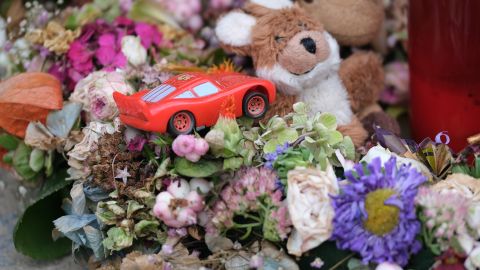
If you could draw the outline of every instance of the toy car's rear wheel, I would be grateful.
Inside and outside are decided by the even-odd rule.
[[[168,128],[169,132],[173,135],[189,134],[192,133],[195,127],[195,120],[191,112],[185,111],[175,113],[169,120]]]
[[[265,94],[257,92],[250,92],[244,97],[243,104],[243,111],[244,115],[250,118],[257,119],[263,117],[268,109],[268,99]]]

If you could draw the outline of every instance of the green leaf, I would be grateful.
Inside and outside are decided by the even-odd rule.
[[[320,116],[319,120],[327,129],[332,130],[336,130],[337,126],[336,118],[333,114],[327,113],[322,113]]]
[[[108,230],[107,235],[107,239],[106,237],[103,241],[104,247],[109,250],[113,250],[118,251],[131,246],[133,242],[133,235],[132,233],[127,231],[123,228],[115,227],[113,227]]]
[[[305,103],[301,102],[296,102],[298,103],[293,104],[293,109],[296,113],[301,114],[306,114],[307,112],[307,107]]]
[[[30,167],[33,171],[38,173],[44,167],[45,157],[45,152],[40,149],[34,148],[30,155],[29,161],[29,165]]]
[[[243,164],[243,158],[239,157],[231,157],[233,158],[224,159],[223,166],[223,170],[235,170],[240,168]]]
[[[142,220],[141,221],[136,224],[135,223],[134,229],[135,235],[139,236],[146,235],[150,232],[156,232],[158,229],[159,223],[158,221],[154,221]]]
[[[428,248],[424,247],[420,252],[416,254],[411,257],[409,263],[405,268],[406,269],[430,269],[433,264],[434,264],[435,260],[435,256]]]
[[[4,155],[3,158],[3,162],[7,164],[11,164],[13,163],[13,159],[15,151],[10,151]]]
[[[19,139],[11,135],[7,134],[3,134],[1,135],[0,136],[0,147],[1,147],[9,151],[14,150],[18,147],[19,143]]]
[[[23,178],[27,180],[30,180],[34,178],[37,174],[30,166],[29,164],[31,151],[32,151],[30,147],[26,146],[23,142],[19,144],[19,145],[15,151],[15,153],[13,159],[13,166],[17,173]]]
[[[191,177],[200,177],[198,178],[208,177],[222,170],[222,163],[218,161],[203,160],[203,159],[197,162],[191,162],[184,158],[176,158],[174,162],[174,166],[177,173],[184,176]]]
[[[71,183],[64,180],[67,176],[66,170],[62,170],[54,174],[51,178],[47,179],[48,186],[42,190],[40,198],[28,207],[18,221],[14,230],[13,238],[15,247],[17,251],[27,256],[40,260],[49,260],[58,258],[68,254],[71,250],[71,241],[66,238],[61,238],[55,241],[52,238],[52,231],[54,227],[53,221],[64,214],[61,208],[63,197],[61,190]]]
[[[263,149],[265,153],[270,153],[275,151],[277,146],[280,145],[284,145],[286,142],[291,143],[295,142],[298,138],[298,132],[294,129],[287,128],[279,132],[275,132],[274,135],[272,135],[270,140],[265,144],[264,149]]]

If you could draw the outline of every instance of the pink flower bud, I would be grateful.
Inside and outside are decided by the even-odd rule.
[[[185,180],[183,179],[179,179],[181,180],[176,180],[171,183],[167,189],[168,192],[176,198],[184,198],[188,195],[190,191],[190,187],[189,183]]]
[[[157,202],[154,207],[153,210],[153,212],[155,216],[163,221],[174,218],[173,212],[172,211],[169,207],[169,205],[162,202]]]
[[[187,196],[186,198],[189,203],[190,208],[194,210],[196,212],[200,212],[202,209],[203,211],[204,203],[203,198],[196,192],[198,191],[191,191]]]
[[[250,263],[250,267],[253,268],[258,269],[263,267],[263,265],[264,261],[262,256],[259,255],[255,255],[251,257]]]
[[[194,150],[195,146],[195,137],[192,135],[180,135],[173,141],[172,146],[172,148],[175,154],[182,157],[189,153],[190,153]]]
[[[205,155],[208,151],[209,150],[209,146],[206,140],[202,138],[196,138],[195,141],[195,145],[194,152],[199,155],[201,156]]]
[[[199,161],[201,156],[196,153],[192,152],[192,153],[187,154],[186,153],[185,158],[188,160],[192,162],[197,162]]]
[[[193,209],[189,208],[183,208],[178,212],[177,221],[183,225],[182,227],[191,225],[196,224],[196,220],[197,218],[196,214]]]
[[[156,198],[156,203],[164,202],[167,206],[169,205],[171,200],[174,198],[172,194],[168,192],[162,192],[158,194]]]

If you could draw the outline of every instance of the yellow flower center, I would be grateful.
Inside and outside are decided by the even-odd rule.
[[[367,219],[364,222],[364,227],[369,231],[374,234],[381,236],[385,235],[391,231],[397,226],[399,217],[399,208],[395,206],[385,205],[385,200],[389,199],[393,195],[397,192],[391,189],[378,189],[374,191],[367,194],[365,202],[365,208],[368,215]]]

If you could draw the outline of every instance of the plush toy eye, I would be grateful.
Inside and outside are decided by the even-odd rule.
[[[276,42],[280,42],[284,40],[285,37],[277,36],[274,37]]]

